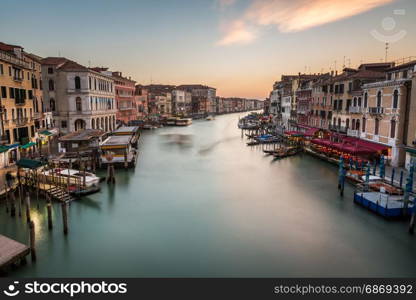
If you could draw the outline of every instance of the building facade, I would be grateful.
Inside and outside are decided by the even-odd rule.
[[[49,57],[42,60],[42,76],[45,107],[52,112],[55,124],[61,133],[66,134],[70,132],[86,129],[100,129],[106,131],[111,131],[115,129],[116,125],[116,109],[114,80],[112,77],[88,68],[68,59],[61,57]]]

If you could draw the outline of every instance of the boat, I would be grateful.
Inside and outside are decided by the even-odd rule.
[[[179,118],[175,121],[175,125],[178,126],[188,126],[192,124],[192,118]]]
[[[90,172],[83,171],[72,169],[56,168],[52,168],[41,173],[41,179],[43,175],[47,182],[55,182],[57,181],[67,185],[69,180],[69,185],[68,190],[70,194],[73,194],[78,196],[90,194],[96,192],[100,191],[100,186],[99,184],[103,179]]]
[[[157,127],[153,125],[149,124],[145,124],[141,127],[143,128],[141,129],[148,130],[156,129]]]
[[[209,121],[215,120],[215,117],[211,115],[210,115],[206,117],[206,120]]]
[[[138,152],[132,145],[132,139],[135,137],[128,135],[124,135],[116,136],[114,135],[109,137],[104,141],[100,144],[101,156],[101,163],[105,165],[108,164],[122,165],[125,167],[134,167],[136,164]]]
[[[167,118],[165,122],[165,125],[170,126],[175,126],[176,124],[176,122],[178,118],[174,117],[169,117],[171,118]]]
[[[282,149],[273,154],[273,155],[275,158],[276,159],[280,159],[288,157],[297,155],[300,151],[300,149],[296,147],[289,147],[291,148]]]

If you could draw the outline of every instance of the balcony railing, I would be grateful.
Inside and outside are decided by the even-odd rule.
[[[360,136],[360,132],[361,131],[357,130],[348,129],[347,131],[347,135],[350,136],[354,137],[358,137]]]
[[[15,99],[15,105],[18,106],[24,106],[26,103],[25,99]]]
[[[3,51],[0,51],[0,59],[1,59],[15,65],[28,69],[30,69],[30,64],[27,62],[8,53]]]
[[[18,119],[13,119],[13,123],[17,126],[23,126],[27,124],[28,120],[28,118],[16,118]]]
[[[349,113],[359,114],[363,112],[363,111],[362,107],[356,106],[353,106],[349,107]]]
[[[368,112],[371,114],[384,114],[384,108],[382,107],[369,107]]]
[[[344,126],[330,125],[329,128],[330,130],[343,133],[347,133],[347,128]]]
[[[33,116],[34,119],[41,119],[43,117],[43,113],[39,112],[35,112]]]

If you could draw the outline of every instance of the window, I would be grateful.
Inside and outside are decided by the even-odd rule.
[[[0,75],[3,75],[4,74],[3,65],[4,64],[0,64]]]
[[[356,107],[357,105],[357,99],[358,98],[354,97],[353,102],[353,106]]]
[[[368,93],[365,93],[364,96],[364,108],[367,108],[368,104]]]
[[[374,133],[375,135],[379,135],[379,124],[380,120],[379,119],[375,119],[375,128]]]
[[[52,91],[54,90],[54,82],[51,78],[49,81],[49,90]]]
[[[80,88],[81,90],[81,81],[79,76],[76,76],[74,80],[75,82],[75,89],[79,90]]]
[[[33,94],[32,90],[28,90],[28,97],[29,99],[33,99]]]
[[[2,86],[1,89],[1,97],[3,98],[7,98],[7,88],[4,86]]]
[[[398,90],[396,90],[394,91],[393,100],[393,108],[396,109],[398,108],[398,101],[399,95]]]
[[[52,67],[49,67],[48,70],[48,74],[53,74],[54,72]]]
[[[61,120],[61,128],[67,128],[67,121],[63,120],[62,122]]]
[[[406,70],[404,71],[403,72],[403,79],[406,79],[408,76],[408,71]]]
[[[350,119],[346,119],[346,128],[349,129],[350,125],[349,127],[350,123]]]
[[[82,101],[80,97],[77,97],[76,100],[76,110],[78,111],[82,111]]]
[[[56,109],[56,104],[54,99],[52,97],[50,100],[50,107],[51,111],[55,111]]]
[[[390,136],[391,138],[395,138],[396,128],[396,122],[395,120],[391,120],[390,129]]]
[[[92,86],[91,83],[91,77],[88,77],[89,81],[89,88],[90,90]]]
[[[377,107],[381,107],[382,101],[382,94],[380,90],[377,94]]]
[[[14,88],[10,87],[9,90],[9,94],[11,99],[14,99],[15,97],[15,92]]]
[[[12,69],[9,65],[8,71],[9,69],[9,76],[12,76]]]
[[[362,103],[362,100],[360,96],[358,99],[358,104],[357,102],[358,107],[361,107]]]

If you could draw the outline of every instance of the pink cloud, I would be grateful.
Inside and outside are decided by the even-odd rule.
[[[379,6],[394,2],[395,0],[253,0],[251,4],[239,20],[239,26],[234,28],[230,27],[221,41],[225,40],[230,42],[223,45],[230,45],[232,40],[239,41],[237,32],[242,36],[241,30],[251,24],[258,26],[276,25],[280,32],[295,32],[330,23],[350,17],[369,11]],[[257,37],[252,34],[249,41],[252,41]]]

